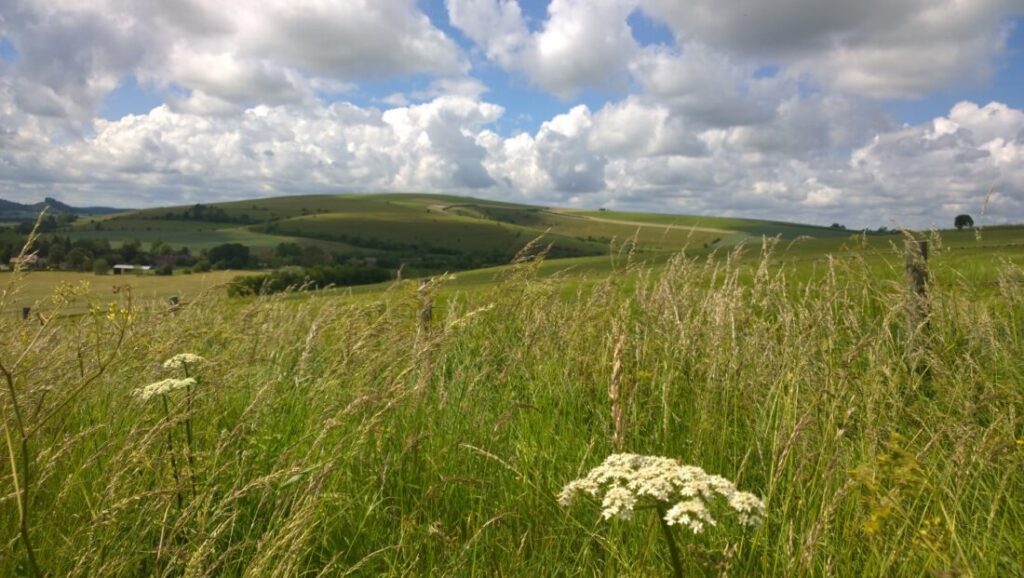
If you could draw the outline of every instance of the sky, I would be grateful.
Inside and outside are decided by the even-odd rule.
[[[979,224],[1024,223],[1024,0],[550,0],[0,0],[0,198],[29,203],[50,195],[74,205],[141,207],[296,194],[407,191],[450,193],[542,205],[780,219],[857,228],[951,226],[955,214],[970,213]]]

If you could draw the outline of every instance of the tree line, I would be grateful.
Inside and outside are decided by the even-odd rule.
[[[321,289],[331,286],[351,286],[378,283],[394,278],[390,270],[374,265],[335,264],[309,267],[293,267],[282,269],[259,275],[251,275],[236,277],[228,290],[229,295],[236,296],[279,293],[288,290],[312,290]]]

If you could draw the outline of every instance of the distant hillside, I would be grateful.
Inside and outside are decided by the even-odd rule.
[[[640,252],[668,255],[687,247],[690,251],[708,251],[750,240],[760,242],[762,235],[796,238],[847,238],[852,232],[815,226],[758,220],[604,211],[578,211],[446,195],[406,193],[289,196],[228,202],[152,208],[78,220],[67,233],[71,238],[105,239],[114,244],[135,240],[197,251],[232,242],[247,245],[258,256],[299,250],[322,251],[341,262],[370,260],[389,268],[408,267],[422,271],[461,270],[506,263],[529,242],[540,238],[552,258],[606,255],[612,247],[634,239]]]
[[[128,210],[108,207],[74,207],[51,197],[46,197],[44,201],[32,204],[26,204],[0,199],[0,220],[22,220],[35,219],[42,210],[48,207],[49,214],[56,214],[69,213],[82,216],[96,216],[107,215]]]

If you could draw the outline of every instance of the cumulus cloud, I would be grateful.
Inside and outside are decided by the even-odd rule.
[[[483,49],[487,57],[506,66],[512,66],[529,38],[530,34],[520,7],[516,0],[444,0],[451,23],[460,29]]]
[[[975,103],[962,102],[954,106],[949,115],[921,125],[905,127],[875,136],[869,143],[853,152],[849,162],[850,174],[857,178],[858,195],[852,200],[857,203],[881,205],[874,212],[887,212],[918,223],[932,215],[978,211],[990,190],[993,194],[989,201],[989,218],[995,222],[1019,221],[1023,217],[1024,199],[1024,135],[1022,131],[1024,112],[995,102],[979,108]]]
[[[548,17],[540,30],[531,33],[515,0],[446,0],[450,20],[478,45],[488,57],[508,69],[518,71],[539,87],[565,98],[570,98],[586,87],[625,87],[626,78],[622,73],[638,48],[626,19],[635,7],[635,0],[552,0],[548,8]]]
[[[361,191],[441,191],[539,203],[750,216],[865,225],[926,225],[938,216],[977,211],[991,186],[990,221],[1024,221],[1024,111],[1005,104],[962,102],[932,121],[908,126],[895,123],[876,97],[920,95],[942,85],[980,79],[1005,42],[1006,16],[1020,9],[1018,0],[910,0],[828,3],[788,0],[747,3],[645,0],[552,0],[542,20],[529,21],[515,0],[445,0],[450,22],[463,33],[455,41],[431,23],[412,0],[268,0],[260,3],[136,0],[23,0],[0,8],[0,34],[17,50],[17,59],[0,60],[0,196],[24,201],[54,195],[77,204],[148,205],[293,193]],[[526,133],[500,134],[498,126],[510,103],[478,79],[476,66],[496,65],[565,100],[590,87],[611,87],[607,103],[571,103]],[[128,76],[165,96],[163,104],[144,114],[109,120],[95,118],[104,97]],[[671,45],[639,45],[628,22],[637,9],[668,25],[679,41]],[[385,77],[417,79],[387,96],[362,93],[361,82]],[[381,108],[345,102],[366,97]]]
[[[750,65],[741,66],[722,54],[694,42],[686,45],[681,54],[674,50],[661,47],[646,48],[630,64],[631,72],[646,95],[699,123],[710,126],[732,126],[753,124],[771,119],[774,102],[790,87],[781,86],[778,79],[754,79],[755,68]]]
[[[351,190],[428,190],[467,191],[495,184],[482,164],[487,151],[475,141],[479,132],[504,112],[499,106],[457,96],[443,96],[424,104],[381,111],[342,103],[299,107],[260,105],[235,114],[214,116],[196,114],[161,106],[144,115],[130,115],[116,121],[96,120],[94,136],[57,146],[41,141],[17,151],[6,149],[0,160],[0,180],[6,190],[29,195],[38,186],[53,186],[64,199],[93,202],[100,193],[104,202],[125,205],[124,192],[132,190],[131,203],[185,200],[208,193],[226,198],[243,198],[256,193],[325,192]],[[46,175],[45,179],[30,178],[29,174]]]
[[[1000,138],[1003,142],[1024,141],[1024,111],[1011,108],[1001,103],[992,102],[982,108],[971,102],[960,102],[953,107],[947,119],[941,118],[935,120],[935,131],[940,132],[952,132],[958,129],[962,128],[970,132],[973,140],[979,144],[986,144]]]
[[[399,189],[472,190],[490,186],[495,182],[482,164],[486,151],[476,143],[476,133],[482,125],[490,124],[499,118],[503,112],[502,107],[461,97],[444,96],[422,105],[392,109],[383,113],[382,119],[391,129],[397,140],[393,153],[398,155],[403,161],[391,187]]]
[[[839,95],[817,93],[810,95],[791,94],[779,100],[770,115],[762,123],[738,125],[725,129],[723,146],[742,152],[767,154],[775,157],[802,158],[806,155],[826,154],[831,155],[849,149],[862,143],[873,134],[888,129],[890,124],[887,116],[875,105]]]
[[[19,59],[9,70],[7,80],[20,109],[30,114],[55,118],[68,118],[80,125],[89,121],[104,96],[118,84],[121,73],[139,64],[146,49],[146,35],[134,23],[112,21],[102,9],[95,9],[68,2],[47,5],[43,3],[15,2],[6,4],[0,16],[4,26],[4,36],[18,49]]]
[[[4,33],[20,55],[10,74],[17,79],[14,88],[20,107],[33,114],[90,122],[103,98],[128,74],[156,87],[182,87],[195,98],[195,103],[180,98],[182,106],[198,111],[209,111],[230,104],[248,105],[310,102],[319,92],[334,92],[346,82],[371,78],[424,73],[447,75],[465,74],[469,66],[457,45],[430,22],[411,0],[336,0],[269,0],[261,2],[224,3],[211,0],[187,0],[180,2],[97,0],[91,2],[27,0],[3,8]]]
[[[1018,0],[866,0],[854,2],[819,2],[811,0],[768,0],[749,2],[642,0],[643,10],[668,23],[680,42],[698,41],[725,53],[751,61],[784,65],[792,74],[806,74],[830,88],[873,97],[914,97],[951,84],[982,81],[990,77],[992,58],[1003,51],[1009,29],[1007,19],[1024,11]]]
[[[598,112],[594,120],[588,143],[591,150],[610,156],[629,158],[670,155],[699,156],[706,154],[706,146],[683,117],[673,114],[669,108],[657,103],[651,103],[635,97],[630,97],[620,102],[609,104]]]
[[[542,124],[534,143],[539,166],[547,173],[556,191],[573,194],[601,191],[604,187],[604,169],[607,161],[605,157],[591,150],[587,143],[593,127],[593,122],[589,109],[582,104]]]
[[[781,101],[770,122],[724,128],[690,126],[669,108],[633,96],[592,111],[582,104],[543,123],[537,131],[503,138],[491,128],[505,111],[499,106],[465,96],[445,95],[420,104],[380,110],[339,102],[325,106],[263,105],[220,116],[199,115],[161,106],[144,115],[130,115],[116,121],[97,120],[93,137],[55,144],[28,130],[0,134],[5,144],[0,160],[0,188],[17,198],[56,194],[71,202],[124,204],[127,190],[133,204],[155,204],[217,198],[245,198],[257,194],[386,190],[447,191],[529,202],[798,219],[826,224],[836,220],[855,226],[928,225],[935,216],[978,211],[991,187],[989,223],[1024,219],[1024,111],[1001,104],[958,103],[947,115],[919,125],[871,124],[871,114],[835,97],[807,96]],[[841,114],[853,115],[845,127],[827,121]]]
[[[613,85],[627,69],[638,74],[640,82],[655,91],[694,91],[698,94],[733,85],[734,60],[751,67],[774,65],[791,78],[808,79],[832,90],[877,98],[916,97],[955,83],[982,83],[992,76],[994,59],[1005,51],[1011,18],[1024,13],[1020,0],[869,0],[854,2],[823,2],[812,0],[768,0],[752,2],[649,0],[552,0],[546,18],[537,30],[531,31],[516,0],[446,0],[450,20],[480,47],[486,57],[507,69],[520,72],[541,88],[562,96],[571,96],[584,87]],[[685,55],[673,63],[641,52],[628,23],[628,17],[637,9],[670,27]],[[708,73],[709,85],[696,86],[701,73]],[[736,108],[736,103],[726,103],[725,108]]]
[[[477,79],[469,76],[451,76],[438,78],[430,82],[428,86],[422,89],[412,90],[408,92],[395,92],[384,97],[379,101],[394,106],[406,106],[413,102],[423,102],[435,99],[440,96],[459,96],[474,99],[478,98],[489,90],[487,86]]]

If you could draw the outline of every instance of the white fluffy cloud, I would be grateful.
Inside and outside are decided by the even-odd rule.
[[[190,93],[189,99],[178,103],[181,108],[201,112],[221,111],[235,104],[309,103],[318,93],[342,91],[348,82],[369,78],[425,73],[462,76],[469,66],[456,44],[435,27],[411,0],[266,0],[259,2],[221,2],[210,0],[186,0],[171,3],[152,0],[24,0],[2,10],[3,35],[10,38],[20,54],[12,72],[18,106],[31,114],[90,121],[104,96],[129,74],[158,87],[182,87]]]
[[[1024,202],[1024,111],[993,102],[981,108],[973,103],[962,102],[953,107],[949,115],[919,126],[909,126],[876,136],[867,144],[852,153],[849,164],[851,173],[861,179],[855,203],[882,205],[873,210],[920,222],[934,215],[980,210],[989,191],[993,192],[987,209],[995,222],[1020,221]]]
[[[508,69],[520,72],[539,87],[565,98],[572,97],[583,88],[595,86],[625,86],[626,78],[623,73],[638,48],[626,19],[635,8],[635,0],[552,0],[548,8],[548,17],[540,30],[530,33],[517,2],[513,0],[445,0],[451,22],[480,46],[488,57]]]
[[[441,96],[422,104],[381,110],[348,104],[259,106],[220,116],[199,115],[161,106],[146,114],[95,123],[95,136],[56,144],[21,130],[22,139],[7,138],[0,160],[0,188],[28,198],[44,190],[77,203],[153,204],[215,198],[243,198],[257,194],[383,190],[447,191],[538,203],[593,205],[715,214],[742,214],[823,222],[840,221],[859,226],[924,225],[955,212],[978,212],[990,187],[989,222],[1020,220],[1024,215],[1024,111],[999,104],[958,103],[946,116],[915,126],[871,125],[869,114],[836,97],[792,97],[779,102],[770,122],[725,128],[690,126],[669,108],[632,97],[594,111],[581,104],[543,124],[536,133],[502,137],[490,128],[504,112],[501,107],[465,96]],[[839,114],[852,115],[846,127],[827,121]]]
[[[617,103],[609,104],[597,113],[588,143],[592,150],[613,157],[631,158],[672,155],[685,156],[703,156],[707,151],[704,142],[699,139],[697,133],[682,116],[674,115],[669,107],[656,103],[645,102],[639,98],[631,97]]]
[[[481,47],[486,57],[504,67],[524,74],[537,85],[562,96],[570,96],[583,87],[607,86],[632,66],[639,66],[655,90],[673,84],[679,89],[692,82],[696,66],[710,73],[711,85],[697,89],[707,91],[725,81],[723,71],[706,68],[707,61],[727,56],[753,66],[781,66],[783,74],[808,79],[833,90],[879,98],[914,97],[958,83],[982,83],[992,75],[994,58],[1003,52],[1010,29],[1008,19],[1024,11],[1019,0],[867,0],[852,2],[824,2],[817,0],[764,0],[756,2],[711,0],[678,1],[674,0],[552,0],[546,19],[536,32],[529,29],[516,0],[446,0],[451,22]],[[627,19],[636,9],[669,26],[684,51],[702,51],[694,58],[687,57],[671,70],[682,76],[676,81],[664,77],[670,70],[647,56],[637,63],[632,60],[640,52]]]
[[[787,88],[777,79],[753,79],[755,69],[751,66],[740,66],[725,56],[697,43],[688,43],[680,55],[669,49],[657,47],[645,49],[630,64],[632,74],[647,95],[699,123],[712,126],[733,126],[757,123],[771,118],[773,104]]]
[[[110,192],[101,201],[125,205],[127,191],[140,191],[129,202],[146,202],[145,192],[154,192],[153,202],[176,188],[173,200],[188,199],[208,191],[225,198],[242,197],[256,193],[291,193],[305,191],[367,190],[470,190],[494,185],[482,163],[487,152],[475,142],[481,127],[502,115],[501,107],[465,98],[446,96],[421,105],[378,111],[344,103],[307,107],[261,105],[237,114],[211,117],[159,107],[145,115],[127,116],[117,121],[97,120],[95,137],[57,146],[49,145],[4,156],[9,165],[47,175],[46,182],[26,183],[24,172],[11,172],[0,164],[0,175],[8,189],[37,184],[54,185],[64,198],[81,201],[98,193],[94,185]]]
[[[0,60],[0,197],[32,201],[49,194],[77,204],[147,205],[306,192],[415,190],[452,192],[537,203],[769,217],[856,226],[925,225],[958,212],[978,212],[990,188],[989,222],[1024,221],[1024,111],[999,103],[961,102],[933,121],[908,126],[895,124],[877,97],[914,95],[983,77],[1005,42],[1006,15],[1024,11],[1018,0],[908,0],[826,3],[803,0],[767,0],[759,3],[641,0],[552,0],[540,21],[530,21],[515,0],[445,0],[450,22],[465,35],[454,40],[432,24],[412,0],[268,0],[257,3],[137,0],[22,0],[0,6],[0,35],[16,46],[17,60]],[[564,108],[528,132],[502,134],[505,101],[472,74],[494,64],[565,100]],[[144,114],[108,121],[95,116],[106,95],[128,76],[167,95],[165,103]],[[678,40],[672,45],[639,45],[629,25],[638,10],[668,25]],[[420,79],[376,100],[382,109],[344,102],[366,79]],[[587,88],[604,88],[609,102],[590,106],[570,101]]]
[[[990,76],[992,59],[1003,50],[1008,31],[1005,19],[1024,10],[1018,0],[864,0],[852,2],[823,2],[815,0],[763,0],[756,2],[709,0],[643,0],[643,10],[668,23],[681,42],[702,42],[722,52],[753,62],[782,65],[795,74],[807,74],[826,86],[847,92],[878,97],[899,97],[918,96],[953,83],[978,82]]]

